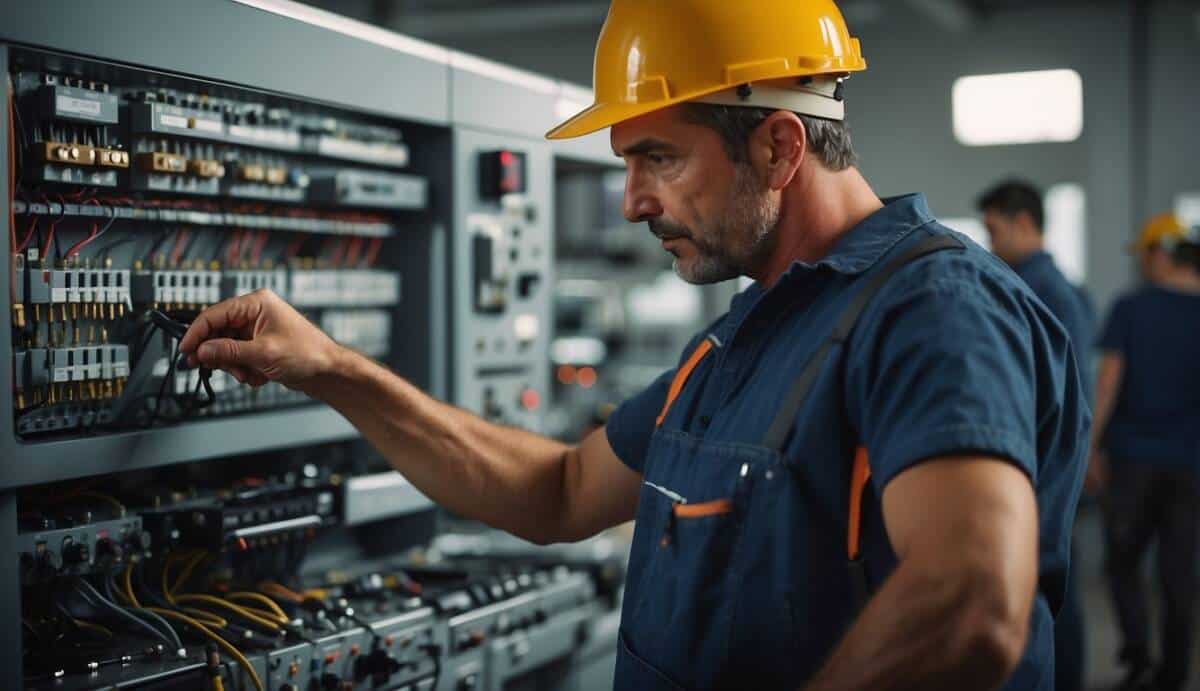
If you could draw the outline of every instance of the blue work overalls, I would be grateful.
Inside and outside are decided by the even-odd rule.
[[[842,400],[825,400],[845,375],[844,352],[858,316],[894,272],[928,254],[959,254],[964,245],[946,230],[914,232],[909,228],[894,237],[878,262],[824,299],[800,298],[810,324],[824,324],[825,338],[761,345],[753,371],[731,389],[725,402],[702,421],[709,434],[694,429],[696,398],[687,394],[723,375],[721,353],[738,345],[721,340],[729,330],[718,330],[697,344],[674,374],[646,453],[623,611],[616,674],[616,689],[797,689],[811,677],[853,619],[870,590],[878,586],[895,565],[865,453],[846,423]],[[1008,689],[1048,691],[1053,685],[1052,620],[1048,599],[1039,593],[1031,626],[1029,650]],[[1059,529],[1051,522],[1056,534],[1045,541],[1057,547]],[[775,320],[797,312],[783,309]]]

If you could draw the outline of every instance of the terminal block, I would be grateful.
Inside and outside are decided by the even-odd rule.
[[[180,155],[163,152],[148,152],[138,154],[136,158],[139,168],[144,171],[154,173],[161,173],[182,174],[188,172],[188,159]]]
[[[156,270],[135,273],[132,277],[132,298],[134,303],[144,305],[195,308],[218,303],[221,298],[222,275],[220,271],[212,270]]]
[[[370,357],[380,357],[387,354],[391,348],[391,314],[385,310],[359,310],[347,311],[327,310],[322,314],[321,326],[324,331],[337,342],[357,350]]]
[[[69,305],[72,319],[81,315],[88,318],[106,318],[112,319],[124,314],[125,305],[130,302],[130,270],[82,268],[29,270],[29,282],[28,301],[35,305],[51,305],[50,315],[53,319],[55,309],[62,305],[64,316]]]
[[[35,160],[41,163],[55,163],[67,165],[91,166],[96,164],[96,151],[90,146],[71,143],[62,143],[51,141],[43,141],[34,144],[31,152]]]
[[[361,307],[394,306],[400,302],[400,275],[394,272],[377,270],[304,270],[298,269],[291,272],[289,300],[293,305],[300,307],[352,306]]]
[[[32,405],[65,401],[106,399],[120,395],[130,371],[129,346],[121,344],[62,348],[41,348],[15,352],[16,384],[23,397],[22,403]]]
[[[283,268],[267,270],[230,270],[223,272],[221,286],[221,298],[226,299],[250,293],[260,289],[268,289],[287,300],[288,282],[287,273]]]

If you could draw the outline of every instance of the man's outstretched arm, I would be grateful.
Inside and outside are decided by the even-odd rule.
[[[596,432],[574,447],[528,432],[493,424],[458,408],[436,401],[381,365],[335,343],[279,297],[267,291],[260,291],[212,306],[198,316],[180,344],[192,362],[226,370],[241,382],[257,386],[275,380],[327,403],[340,412],[416,487],[448,510],[540,543],[580,539],[634,517],[641,477],[621,463],[609,445],[604,429]]]

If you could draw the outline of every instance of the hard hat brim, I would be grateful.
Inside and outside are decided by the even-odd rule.
[[[547,139],[554,140],[568,139],[590,134],[627,120],[673,105],[676,101],[649,104],[621,103],[612,104],[596,103],[571,117],[551,130],[545,135]]]

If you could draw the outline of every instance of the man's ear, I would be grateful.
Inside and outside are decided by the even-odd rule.
[[[750,163],[772,190],[781,190],[791,183],[807,156],[807,132],[803,122],[795,113],[780,110],[773,113],[757,127],[750,137],[749,148]]]

